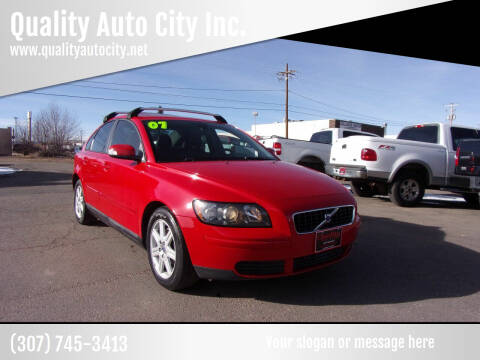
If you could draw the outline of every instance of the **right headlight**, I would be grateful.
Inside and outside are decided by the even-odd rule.
[[[259,205],[247,203],[232,203],[216,202],[200,200],[193,200],[193,209],[199,220],[207,224],[223,226],[238,227],[271,227],[271,221],[266,211],[261,207]]]

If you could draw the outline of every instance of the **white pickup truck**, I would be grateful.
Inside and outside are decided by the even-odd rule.
[[[392,202],[400,206],[413,206],[422,200],[426,188],[433,189],[443,189],[462,194],[466,201],[471,205],[478,206],[480,187],[480,176],[462,176],[455,173],[457,143],[465,139],[480,139],[480,130],[462,126],[453,126],[443,123],[432,123],[406,127],[401,131],[396,139],[357,136],[353,138],[339,140],[333,144],[330,159],[330,164],[326,169],[328,174],[338,178],[351,180],[353,191],[360,196],[372,196],[376,194],[389,195]]]
[[[379,136],[374,134],[357,130],[353,130],[342,128],[329,128],[318,132],[313,133],[309,141],[291,139],[275,136],[259,139],[259,142],[267,148],[273,149],[275,153],[281,160],[297,164],[317,170],[321,172],[325,172],[325,167],[329,162],[331,148],[333,143],[339,139],[357,135],[370,136]]]

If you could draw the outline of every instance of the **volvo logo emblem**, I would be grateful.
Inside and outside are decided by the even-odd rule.
[[[325,225],[329,224],[332,220],[333,216],[338,212],[339,208],[334,208],[330,213],[326,213],[324,217],[324,220],[320,222],[314,230],[315,231],[316,231]]]
[[[330,213],[325,215],[325,219],[324,220],[325,224],[327,224],[331,222],[332,215]]]

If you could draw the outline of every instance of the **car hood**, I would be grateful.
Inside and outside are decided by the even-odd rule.
[[[218,189],[214,194],[220,198],[210,198],[204,200],[231,201],[239,197],[250,201],[254,202],[269,203],[273,205],[294,210],[338,205],[339,203],[350,204],[354,203],[353,197],[344,186],[332,178],[313,170],[297,165],[281,161],[257,161],[220,161],[198,162],[169,163],[168,168],[173,171],[181,173],[197,180],[191,186],[196,187],[198,183],[198,188],[191,190],[196,191],[206,187]],[[231,199],[225,199],[225,192],[231,195]]]

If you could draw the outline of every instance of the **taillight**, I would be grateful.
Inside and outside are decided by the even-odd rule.
[[[282,153],[282,147],[281,143],[277,142],[274,142],[273,145],[274,150],[276,155],[281,155]]]
[[[374,149],[364,148],[361,152],[361,159],[367,161],[377,161],[377,154]]]
[[[459,165],[459,161],[460,147],[457,147],[455,157],[455,166],[457,167]]]

